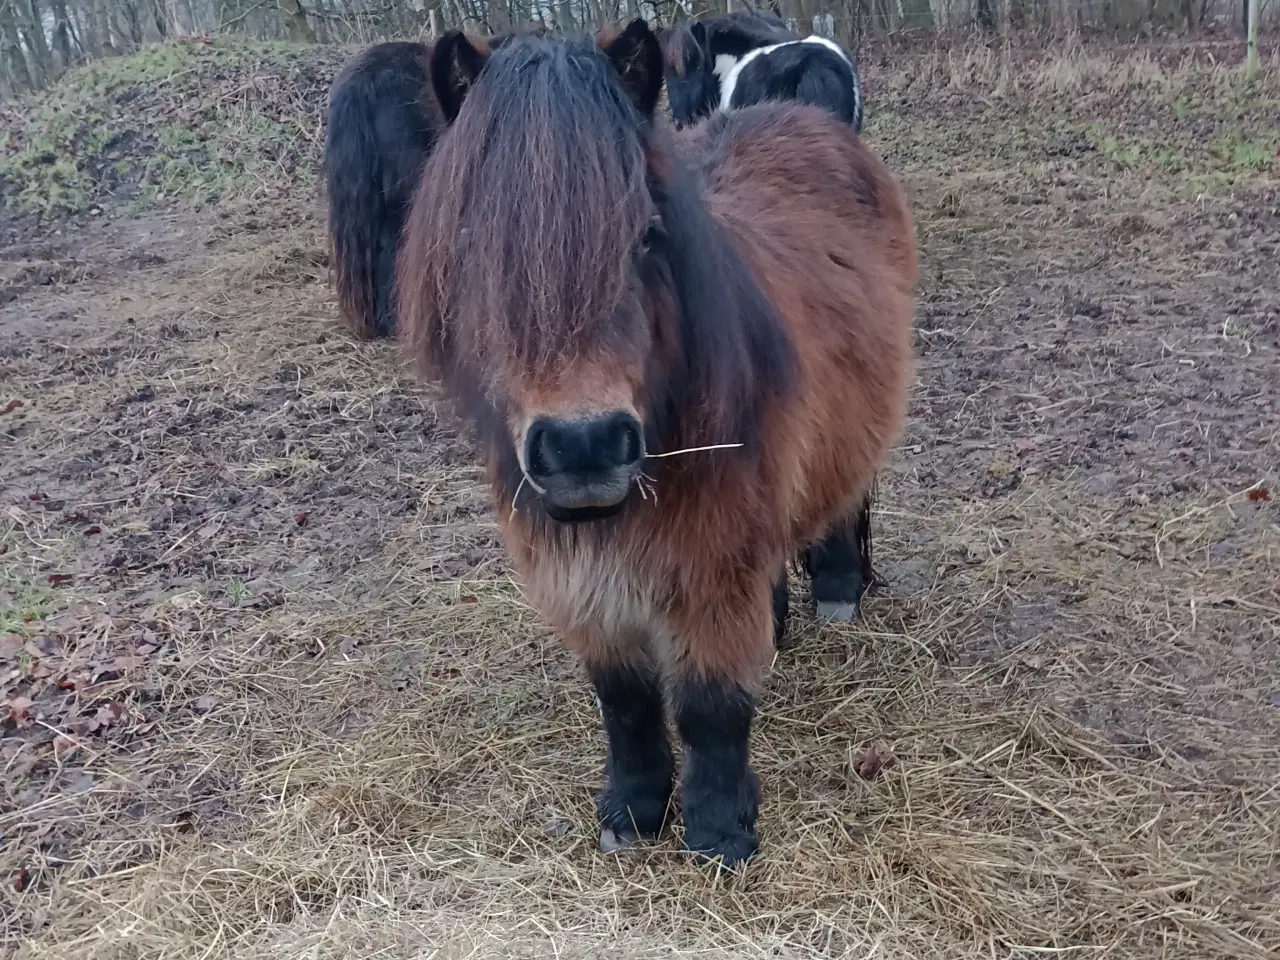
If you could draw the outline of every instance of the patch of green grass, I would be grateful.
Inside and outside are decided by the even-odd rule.
[[[1243,122],[1236,132],[1222,133],[1210,140],[1190,138],[1172,132],[1166,137],[1152,137],[1113,132],[1101,124],[1087,124],[1083,133],[1096,151],[1120,171],[1142,171],[1161,176],[1177,175],[1198,192],[1211,191],[1218,187],[1227,186],[1280,165],[1277,154],[1280,149],[1280,134],[1273,132],[1249,132]]]
[[[48,618],[53,612],[53,598],[51,592],[31,585],[22,585],[5,599],[0,599],[0,633],[13,633],[28,635],[38,630],[40,623]]]
[[[314,183],[327,89],[345,53],[338,48],[222,38],[211,44],[177,43],[148,46],[136,55],[99,61],[69,72],[53,89],[5,112],[0,141],[0,187],[10,210],[54,215],[77,212],[110,201],[142,206],[179,200],[205,204],[230,195],[281,194]]]
[[[231,603],[238,605],[248,599],[250,592],[246,584],[240,581],[233,580],[227,583],[226,592],[226,596]]]
[[[1113,164],[1123,169],[1132,169],[1140,166],[1144,159],[1144,144],[1110,134],[1105,134],[1099,138],[1095,144],[1095,148],[1100,152]]]
[[[1224,135],[1215,139],[1209,146],[1210,154],[1220,159],[1226,167],[1247,171],[1260,171],[1265,169],[1275,160],[1280,141],[1280,137],[1241,138],[1233,135]]]

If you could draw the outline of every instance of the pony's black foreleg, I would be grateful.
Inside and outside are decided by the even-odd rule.
[[[759,847],[754,832],[760,794],[759,780],[748,764],[748,740],[756,706],[749,691],[727,677],[686,677],[679,681],[673,691],[676,724],[685,748],[682,781],[683,814],[686,830],[686,847],[702,860],[717,860],[724,867],[735,867],[749,860]]]
[[[818,619],[825,621],[851,621],[859,618],[861,601],[874,576],[871,563],[870,493],[851,514],[837,523],[824,538],[806,550],[805,565],[811,579],[811,587]]]
[[[755,833],[761,782],[750,767],[748,743],[755,712],[754,692],[772,655],[776,612],[777,580],[768,573],[738,569],[738,578],[727,578],[713,595],[697,598],[671,612],[672,647],[667,658],[668,701],[683,748],[681,789],[686,848],[702,861],[718,861],[724,867],[735,867],[749,860],[759,848]]]
[[[597,811],[601,826],[600,847],[606,852],[616,851],[640,840],[655,838],[662,830],[672,789],[673,759],[664,719],[662,690],[656,673],[649,664],[621,664],[611,661],[587,666],[599,700],[608,742],[604,787],[597,797]]]

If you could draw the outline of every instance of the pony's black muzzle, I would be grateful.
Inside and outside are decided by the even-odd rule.
[[[622,506],[640,474],[645,454],[643,427],[631,413],[618,411],[601,417],[568,420],[538,419],[527,430],[525,442],[525,467],[530,481],[540,494],[547,512],[553,519],[564,521],[594,519],[616,513]]]

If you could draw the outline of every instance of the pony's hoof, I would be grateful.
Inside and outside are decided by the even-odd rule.
[[[641,840],[633,831],[627,830],[616,831],[608,827],[604,827],[601,831],[599,841],[599,848],[602,853],[610,854],[619,853],[629,848],[640,844]]]
[[[721,870],[733,870],[750,861],[758,851],[758,841],[754,835],[745,831],[737,831],[712,838],[686,837],[686,847],[699,865],[714,864]]]
[[[818,601],[816,605],[816,617],[821,622],[852,622],[858,619],[860,614],[860,603],[854,602]]]

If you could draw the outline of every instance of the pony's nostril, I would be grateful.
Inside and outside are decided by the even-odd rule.
[[[642,440],[639,428],[633,423],[625,422],[620,426],[618,442],[619,458],[618,462],[620,466],[630,466],[640,461],[642,457]]]
[[[551,432],[546,427],[536,426],[531,428],[527,439],[526,456],[526,468],[530,475],[536,477],[545,477],[555,472],[556,452],[552,449]]]

